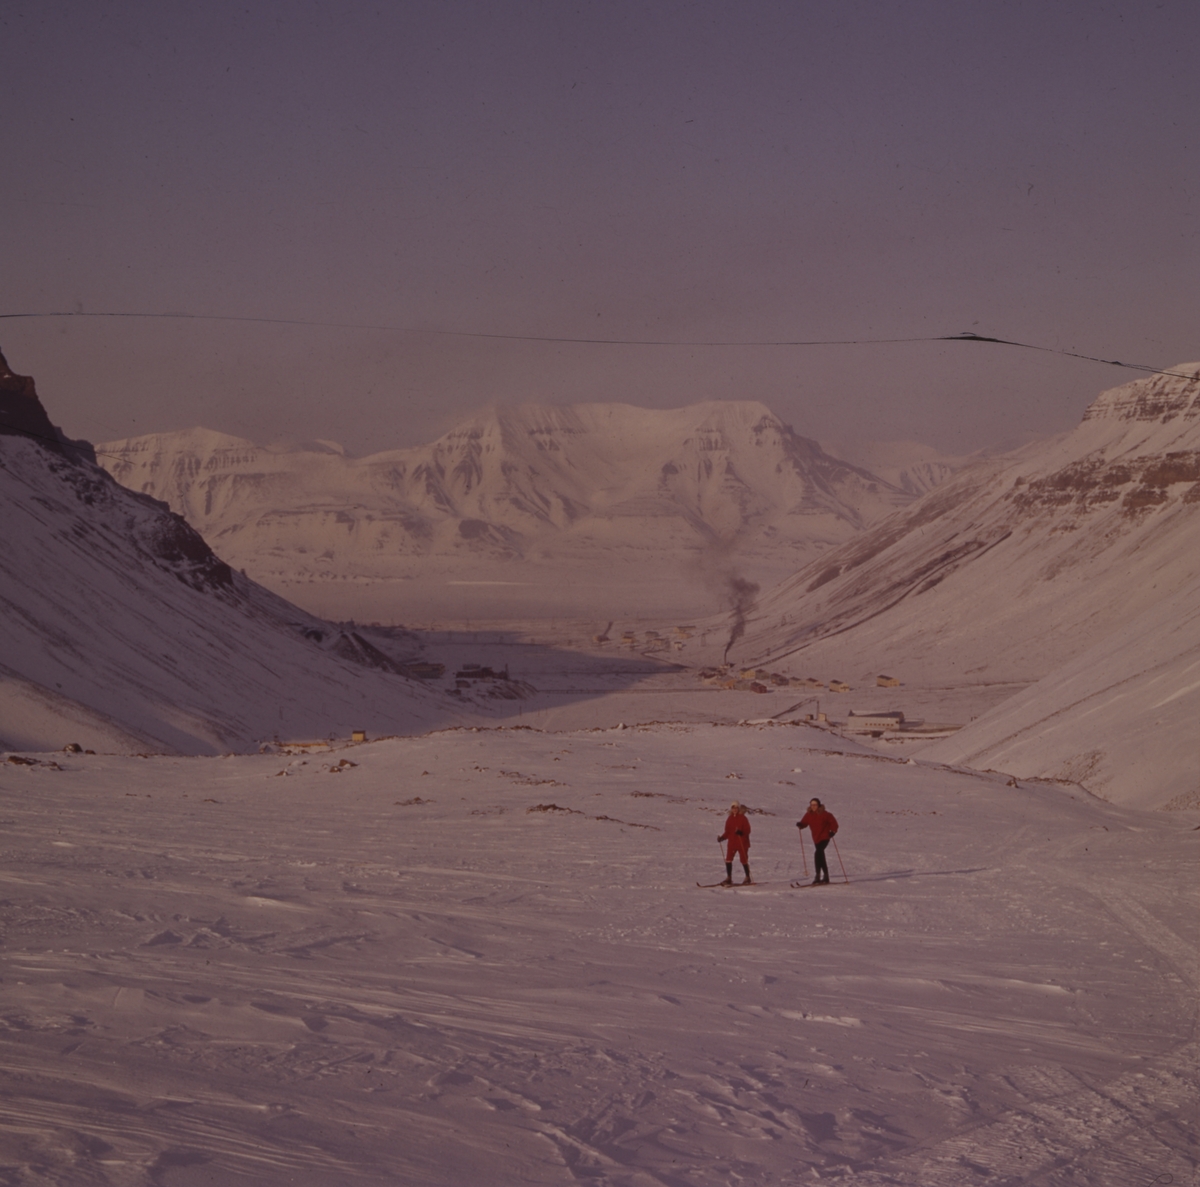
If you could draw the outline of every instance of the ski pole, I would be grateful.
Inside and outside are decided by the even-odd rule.
[[[807,878],[808,872],[805,848],[803,842],[803,831],[798,829],[799,838],[802,852],[802,857],[804,874]]]
[[[848,883],[849,880],[843,863],[836,842],[836,838],[835,836],[830,839],[832,839],[838,859],[842,869],[844,880]]]

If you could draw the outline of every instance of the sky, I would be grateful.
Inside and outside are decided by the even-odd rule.
[[[973,332],[1099,357],[1166,367],[1200,357],[1197,208],[1200,9],[1192,0],[1046,0],[578,3],[73,2],[0,0],[3,185],[0,189],[0,345],[15,371],[34,375],[52,418],[70,434],[100,441],[200,424],[259,441],[332,438],[356,453],[424,442],[488,403],[616,401],[667,408],[709,399],[760,399],[803,434],[832,442],[915,439],[952,454],[1069,429],[1096,394],[1139,373],[1038,351],[982,344],[908,342],[834,346],[709,345],[727,343],[909,339]],[[543,339],[675,342],[687,345],[620,345]]]

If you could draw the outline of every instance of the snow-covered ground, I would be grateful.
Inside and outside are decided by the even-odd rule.
[[[459,729],[314,753],[207,758],[46,755],[1,765],[0,1180],[7,1184],[520,1184],[703,1185],[844,1182],[870,1186],[1195,1183],[1197,812],[1135,812],[1098,801],[1081,790],[884,758],[805,726],[664,725],[606,730]],[[815,793],[841,821],[832,887],[792,890],[807,864],[793,823]],[[751,808],[753,889],[697,889],[724,873],[716,838],[733,797]]]

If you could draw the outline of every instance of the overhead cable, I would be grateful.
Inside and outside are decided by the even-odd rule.
[[[946,342],[968,342],[993,344],[1053,354],[1141,372],[1191,379],[1192,375],[1150,365],[1103,358],[1057,348],[965,332],[951,335],[886,338],[776,340],[696,340],[607,338],[501,333],[484,331],[436,329],[420,327],[249,316],[203,314],[183,312],[121,312],[46,311],[18,313],[0,313],[0,319],[80,318],[191,320],[380,331],[448,337],[570,345],[688,348],[786,348],[828,346],[854,346]]]

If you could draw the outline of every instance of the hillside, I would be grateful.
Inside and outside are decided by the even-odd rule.
[[[766,659],[785,672],[834,671],[853,687],[872,686],[876,673],[890,674],[910,686],[941,686],[952,698],[955,688],[1032,685],[1078,659],[1091,673],[1075,675],[1096,692],[1111,685],[1149,644],[1118,645],[1120,631],[1170,638],[1172,655],[1183,656],[1198,639],[1197,618],[1184,612],[1193,605],[1200,560],[1200,363],[1171,368],[1186,375],[1157,375],[1102,393],[1073,432],[1007,456],[973,463],[908,508],[812,563],[761,601],[732,657],[743,663]],[[992,713],[934,753],[973,757],[1020,771],[1074,779],[1087,772],[1106,794],[1161,802],[1186,779],[1187,762],[1168,744],[1178,709],[1195,704],[1190,665],[1181,662],[1166,685],[1156,684],[1153,699],[1177,692],[1183,700],[1132,748],[1133,721],[1142,711],[1134,683],[1124,686],[1128,700],[1103,740],[1067,729],[1065,714],[1073,695],[1066,686],[1044,685],[1023,703],[1048,716],[1059,715],[1056,746],[1017,755],[1039,730],[1023,717],[1021,746],[988,733]],[[1152,791],[1132,771],[1149,744],[1159,765]],[[1095,702],[1077,712],[1099,722]]]
[[[0,748],[57,749],[71,742],[96,750],[144,750],[196,754],[252,749],[268,738],[346,736],[356,727],[376,734],[409,732],[453,719],[453,711],[426,689],[396,673],[390,661],[359,637],[312,617],[256,585],[216,557],[193,528],[154,499],[125,490],[86,458],[86,448],[42,432],[43,411],[28,377],[14,376],[0,357],[0,403],[14,415],[0,418],[0,504],[5,508],[0,583],[4,646],[0,663]]]
[[[920,752],[923,759],[1006,771],[1022,777],[1048,776],[1082,783],[1096,794],[1136,807],[1200,807],[1200,778],[1197,773],[1197,723],[1200,719],[1200,582],[1196,582],[1162,600],[1079,655],[951,737]]]

